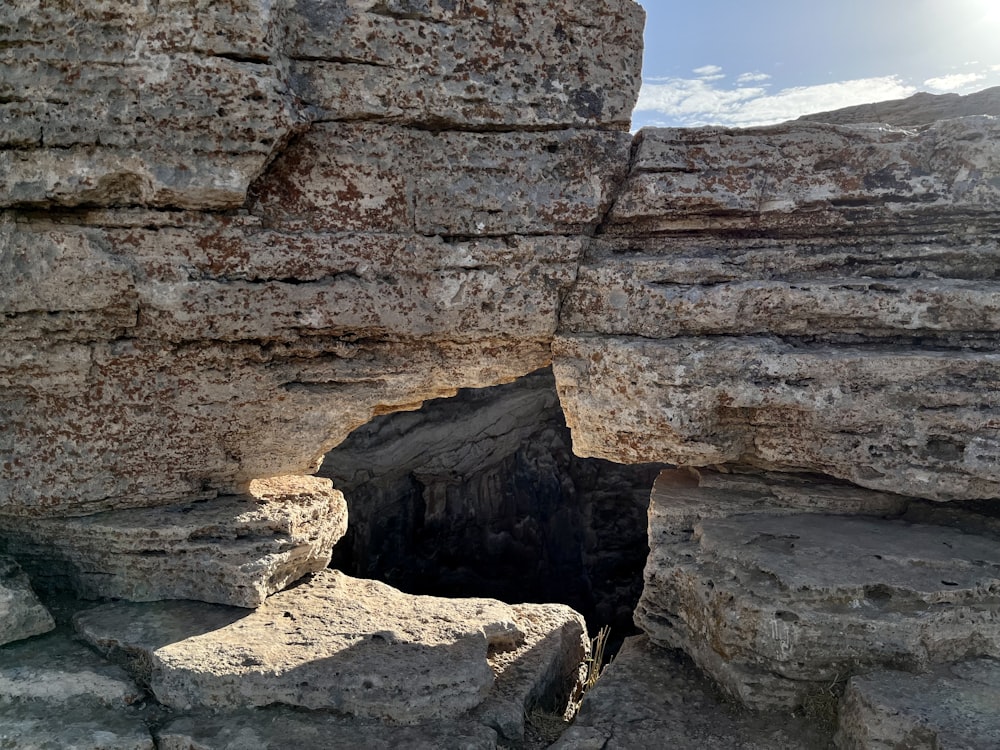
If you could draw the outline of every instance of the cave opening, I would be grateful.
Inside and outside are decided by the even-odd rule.
[[[377,579],[409,593],[456,597],[492,597],[509,603],[550,602],[567,604],[585,616],[591,634],[608,625],[612,644],[637,632],[631,618],[642,589],[642,573],[648,552],[646,529],[650,489],[663,464],[623,465],[575,456],[549,367],[502,386],[460,390],[454,398],[427,401],[420,410],[382,415],[355,431],[325,457],[319,474],[331,479],[347,498],[350,519],[346,536],[335,546],[331,565],[352,576]]]

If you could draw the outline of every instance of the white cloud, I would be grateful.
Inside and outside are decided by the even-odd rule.
[[[673,79],[654,83],[644,82],[635,111],[653,111],[650,120],[666,118],[682,126],[713,124],[741,127],[779,123],[806,114],[860,104],[904,97],[915,93],[917,89],[905,83],[897,76],[886,76],[801,87],[787,88],[769,94],[766,86],[721,88],[703,79]]]
[[[714,65],[705,65],[692,70],[693,73],[700,77],[724,77],[720,75],[723,70],[720,66]]]
[[[967,74],[952,74],[931,78],[924,81],[924,85],[933,91],[944,92],[951,92],[969,87],[972,84],[983,79],[985,76],[978,73],[969,73]]]
[[[739,83],[761,82],[772,78],[769,74],[757,72],[747,72],[739,75],[736,80]]]

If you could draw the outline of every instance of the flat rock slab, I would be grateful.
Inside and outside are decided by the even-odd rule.
[[[182,717],[171,721],[157,733],[157,747],[161,750],[268,750],[286,747],[315,748],[364,748],[370,750],[490,750],[497,748],[497,733],[482,724],[466,721],[433,722],[414,726],[392,726],[380,722],[349,719],[319,712],[298,712],[276,707],[274,708]]]
[[[1000,661],[984,659],[951,664],[927,674],[917,675],[889,671],[853,678],[848,685],[841,707],[837,741],[843,750],[894,750],[901,747],[910,750],[990,750],[1000,746]]]
[[[53,519],[11,517],[4,520],[0,544],[23,559],[30,571],[60,587],[70,586],[77,595],[87,598],[118,598],[133,601],[188,599],[244,607],[257,607],[269,596],[305,575],[323,569],[329,563],[332,547],[347,531],[347,507],[342,494],[326,478],[291,476],[251,481],[248,493],[159,508],[112,511],[79,518]]]
[[[683,649],[728,692],[753,708],[796,708],[861,670],[881,665],[917,671],[970,656],[1000,656],[1000,622],[996,616],[1000,583],[1000,539],[989,533],[969,533],[945,525],[951,515],[932,525],[932,508],[922,514],[923,524],[876,516],[830,515],[821,511],[904,513],[905,499],[892,500],[881,494],[830,485],[818,485],[813,498],[801,482],[732,477],[729,491],[740,500],[723,501],[716,487],[676,486],[654,494],[650,515],[650,548],[644,591],[635,620],[657,644]],[[690,496],[690,503],[660,510],[664,496]],[[768,498],[777,506],[761,512],[747,512]],[[699,498],[721,500],[717,509],[699,505]],[[796,506],[811,512],[791,513]]]
[[[7,557],[0,557],[0,644],[4,644],[44,633],[53,629],[55,625],[51,615],[36,597],[27,576],[14,559]]]
[[[621,650],[585,698],[573,726],[552,746],[552,750],[633,750],[637,748],[704,748],[742,750],[819,750],[832,747],[831,736],[813,721],[782,714],[752,713],[722,702],[706,681],[674,652],[656,647],[644,635],[626,639]]]
[[[143,699],[144,693],[121,668],[109,663],[81,644],[72,641],[61,631],[0,649],[0,747],[93,750],[152,750],[154,744],[137,703]]]
[[[453,717],[482,703],[496,679],[487,659],[489,649],[511,649],[524,639],[511,606],[489,599],[454,600],[407,595],[378,582],[354,579],[332,570],[324,570],[302,585],[273,596],[251,614],[242,617],[238,610],[193,603],[113,604],[82,612],[74,620],[83,637],[109,654],[116,654],[147,670],[149,685],[160,702],[171,707],[244,708],[279,703],[314,709],[326,708],[361,717],[385,718],[404,723]]]

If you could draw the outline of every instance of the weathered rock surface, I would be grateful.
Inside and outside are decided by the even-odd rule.
[[[782,714],[751,713],[722,701],[704,678],[674,652],[654,646],[643,635],[627,639],[618,654],[586,696],[571,728],[552,746],[552,750],[632,750],[636,748],[711,748],[721,750],[820,750],[832,747],[830,730],[810,718]]]
[[[0,44],[6,74],[0,86],[0,206],[80,206],[136,204],[204,209],[237,208],[243,203],[248,186],[302,122],[273,43],[277,31],[271,5],[238,0],[208,4],[195,2],[137,3],[108,0],[83,8],[47,1],[5,6],[0,17]]]
[[[749,707],[795,708],[829,685],[843,682],[849,675],[880,665],[916,671],[972,655],[1000,656],[1000,600],[1000,539],[949,527],[890,518],[905,511],[906,499],[839,486],[752,477],[709,475],[706,488],[682,481],[676,472],[667,472],[655,487],[650,508],[650,554],[646,570],[646,584],[635,621],[659,644],[682,648],[725,689]]]
[[[275,708],[206,714],[173,719],[157,732],[157,750],[270,750],[283,747],[316,748],[362,748],[373,750],[493,750],[497,748],[497,733],[486,726],[470,721],[453,720],[415,725],[397,726],[380,722],[349,719],[320,712],[297,712]]]
[[[0,645],[48,632],[56,626],[52,616],[35,595],[28,577],[15,560],[5,556],[0,556]]]
[[[1000,293],[994,277],[1000,203],[1000,120],[986,116],[939,122],[916,131],[798,123],[740,131],[715,128],[643,131],[625,187],[602,227],[603,237],[589,246],[577,281],[566,300],[553,353],[559,391],[578,454],[627,461],[662,461],[685,465],[739,464],[768,469],[821,472],[872,488],[943,500],[996,497],[1000,492],[996,432],[1000,410],[993,387]]]
[[[106,605],[77,614],[75,623],[82,636],[102,651],[127,663],[163,704],[179,709],[191,708],[234,709],[278,703],[408,723],[456,717],[485,702],[505,666],[493,669],[488,659],[489,653],[510,651],[524,644],[527,634],[520,621],[534,633],[528,651],[538,650],[540,641],[555,636],[560,654],[550,648],[540,662],[524,669],[536,673],[534,685],[525,686],[518,670],[507,675],[504,701],[521,701],[520,710],[532,702],[531,693],[566,675],[567,664],[579,665],[584,631],[579,615],[564,607],[561,611],[520,609],[489,599],[452,600],[407,595],[378,582],[358,580],[330,570],[316,574],[311,581],[273,596],[251,614],[231,608],[187,602]],[[504,716],[504,705],[497,705],[490,715]]]
[[[20,558],[41,584],[56,588],[70,588],[84,598],[119,598],[134,601],[190,599],[244,607],[258,607],[265,598],[307,574],[326,568],[333,547],[347,529],[347,508],[342,494],[327,480],[310,477],[283,477],[251,482],[246,495],[222,497],[160,508],[111,511],[84,517],[59,519],[5,517],[0,535],[0,546]]]
[[[621,636],[632,627],[632,612],[641,591],[641,572],[646,556],[646,508],[658,466],[626,466],[574,456],[550,370],[544,370],[495,388],[460,391],[455,397],[425,403],[420,410],[381,416],[357,430],[326,456],[319,473],[330,478],[346,495],[352,517],[346,536],[334,550],[334,566],[351,575],[382,580],[407,592],[448,596],[490,596],[506,601],[561,601],[587,616],[592,631],[608,623]]]
[[[1000,721],[996,708],[1000,703],[1000,663],[992,660],[977,660],[949,665],[923,675],[883,672],[852,678],[846,690],[841,708],[837,738],[839,747],[845,750],[887,750],[904,747],[915,750],[986,750],[1000,746]]]
[[[0,746],[14,748],[77,748],[81,750],[153,750],[153,740],[136,704],[143,699],[143,693],[122,669],[106,662],[84,646],[73,642],[61,632],[0,649]]]
[[[902,99],[860,105],[802,116],[797,120],[827,123],[845,124],[882,123],[899,126],[911,126],[927,124],[940,120],[979,115],[1000,116],[1000,87],[994,87],[966,95],[948,94],[933,94],[921,92]]]
[[[290,5],[287,48],[299,94],[317,110],[321,119],[385,119],[394,121],[430,123],[439,128],[473,129],[486,127],[539,128],[555,124],[627,127],[640,82],[643,11],[632,0],[558,0],[541,4],[517,0],[455,2],[394,0],[387,3],[365,2],[355,3],[294,0]]]

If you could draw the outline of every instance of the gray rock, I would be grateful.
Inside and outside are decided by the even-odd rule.
[[[883,123],[899,126],[912,126],[926,124],[940,120],[979,115],[1000,116],[1000,87],[992,87],[972,94],[962,95],[952,93],[934,94],[923,92],[901,99],[861,105],[801,116],[797,120],[838,124]]]
[[[157,747],[161,750],[271,750],[284,747],[317,748],[364,748],[368,750],[395,750],[399,748],[419,750],[496,750],[497,734],[488,727],[470,721],[454,720],[407,726],[396,726],[378,722],[344,718],[319,712],[295,712],[280,708],[271,708],[187,716],[173,719],[157,732]]]
[[[429,123],[439,128],[536,128],[557,125],[626,127],[638,92],[643,11],[633,0],[559,0],[542,4],[513,0],[456,3],[397,0],[387,3],[356,3],[297,0],[290,2],[288,52],[301,97],[319,109],[322,119],[374,119]]]
[[[828,485],[811,498],[809,484],[772,481],[776,486],[737,476],[729,488],[720,476],[715,480],[719,490],[660,485],[652,500],[646,583],[635,620],[656,643],[681,648],[726,690],[749,707],[795,709],[830,687],[840,685],[852,674],[880,665],[915,671],[970,655],[1000,656],[1000,633],[996,616],[1000,540],[929,523],[917,524],[881,516],[893,510],[891,497]],[[788,514],[802,497],[811,504],[809,513]],[[676,509],[666,508],[673,497],[694,496]],[[871,515],[827,515],[822,511],[861,512]],[[725,491],[743,497],[731,503],[723,500]],[[896,499],[896,516],[905,509],[905,499]],[[752,512],[755,505],[764,505],[764,513]],[[710,508],[716,498],[722,507]]]
[[[682,465],[742,464],[765,469],[824,473],[871,488],[942,500],[997,497],[995,403],[989,398],[996,346],[998,288],[994,281],[1000,156],[997,118],[981,116],[944,121],[913,130],[799,122],[759,129],[648,130],[639,135],[630,173],[595,242],[587,247],[578,280],[567,295],[552,353],[560,395],[579,455],[632,462],[661,461]]]
[[[721,750],[819,750],[832,747],[830,730],[810,719],[774,713],[749,712],[720,700],[710,684],[676,653],[654,646],[643,635],[628,639],[600,677],[596,685],[587,692],[574,723],[553,746],[551,750],[631,750],[635,748],[711,748]]]
[[[1000,358],[987,344],[963,346],[958,339],[929,348],[905,347],[890,340],[861,343],[788,340],[778,337],[710,336],[655,339],[578,334],[558,337],[554,345],[554,372],[577,454],[630,462],[662,461],[683,465],[735,464],[773,470],[822,472],[869,488],[940,500],[996,497],[1000,491],[1000,477],[996,470],[1000,447],[992,421],[1000,409],[992,384]]]
[[[977,660],[946,665],[926,674],[917,675],[886,671],[852,678],[843,697],[837,737],[838,746],[844,750],[892,750],[903,747],[914,750],[989,750],[1000,746],[1000,722],[996,709],[1000,702],[1000,663],[992,660]]]
[[[7,557],[0,557],[0,645],[42,634],[52,630],[55,626],[52,616],[36,597],[28,577],[14,559]]]
[[[75,748],[82,750],[152,750],[154,744],[143,718],[143,712],[135,705],[143,699],[143,693],[121,669],[106,662],[84,646],[73,642],[61,632],[0,649],[0,745],[5,747],[58,749]]]
[[[71,588],[83,598],[116,598],[138,601],[189,599],[245,607],[258,607],[267,597],[308,574],[324,569],[330,560],[332,546],[346,533],[347,511],[343,496],[328,480],[309,477],[284,477],[251,482],[247,494],[159,508],[112,511],[79,518],[54,519],[6,517],[0,535],[0,546],[19,556],[39,580],[58,588]]]
[[[613,189],[625,175],[631,138],[627,133],[590,130],[498,133],[440,132],[371,123],[329,123],[315,126],[284,153],[255,188],[251,208],[269,223],[314,230],[391,232],[468,237],[506,235],[587,234],[595,228],[609,206]]]
[[[456,716],[484,702],[496,679],[487,659],[488,649],[509,650],[525,639],[511,607],[490,599],[451,600],[407,595],[378,582],[353,579],[328,569],[293,589],[272,596],[254,612],[244,616],[229,608],[170,603],[157,605],[115,604],[80,613],[74,620],[83,637],[106,652],[126,655],[143,672],[159,702],[181,710],[195,706],[223,709],[262,706],[278,702],[308,708],[330,708],[359,717],[386,718],[405,723]]]

